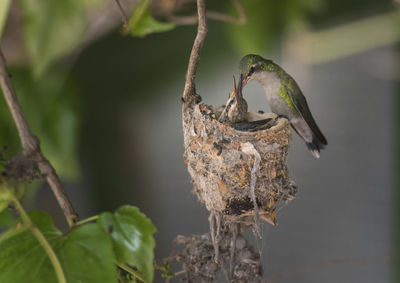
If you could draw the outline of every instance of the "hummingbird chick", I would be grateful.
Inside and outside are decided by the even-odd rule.
[[[295,80],[279,66],[270,60],[265,59],[258,55],[250,54],[243,57],[240,63],[240,77],[238,93],[242,93],[242,90],[249,81],[256,80],[263,86],[271,111],[280,116],[287,118],[295,131],[305,142],[307,147],[316,158],[320,158],[320,150],[327,146],[327,141],[322,133],[319,129],[310,111],[306,100]]]
[[[223,122],[236,123],[245,121],[247,117],[248,106],[242,95],[241,90],[242,89],[241,85],[241,81],[239,81],[239,85],[240,86],[236,87],[236,81],[234,77],[234,83],[233,90],[226,104],[225,108],[221,114],[218,122]]]

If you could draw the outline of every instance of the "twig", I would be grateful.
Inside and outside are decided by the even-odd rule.
[[[99,215],[95,215],[93,216],[92,216],[88,218],[82,220],[75,223],[77,225],[82,225],[88,223],[88,222],[97,221],[97,220],[99,217]]]
[[[230,283],[231,281],[229,277],[229,275],[225,267],[223,261],[221,264],[221,269],[227,283]]]
[[[137,279],[138,279],[143,282],[148,282],[148,281],[139,271],[135,270],[126,264],[122,263],[117,263],[119,262],[115,261],[115,264],[120,268],[124,270],[133,276]]]
[[[233,5],[234,5],[236,10],[238,13],[238,17],[236,17],[226,14],[214,11],[206,11],[206,16],[207,18],[223,22],[224,22],[241,25],[247,22],[247,17],[245,12],[238,0],[232,0]],[[181,16],[169,15],[168,20],[176,24],[181,25],[192,25],[197,23],[198,22],[198,18],[196,14],[195,15],[187,16]]]
[[[181,270],[181,271],[176,272],[172,275],[174,275],[173,279],[174,278],[181,275],[186,273],[186,272],[185,270]],[[171,279],[171,277],[168,277],[165,279],[165,283],[169,283]]]
[[[175,272],[174,275],[175,276],[179,276],[185,273],[185,270],[180,270],[182,271]]]
[[[63,186],[54,169],[49,161],[45,157],[41,151],[39,139],[32,133],[25,118],[6,68],[6,60],[0,48],[0,85],[4,96],[13,118],[16,125],[22,146],[25,155],[35,155],[41,170],[45,175],[46,179],[54,194],[70,226],[78,220],[78,216],[74,210],[72,205],[64,191]]]
[[[205,0],[197,0],[198,20],[198,28],[197,33],[191,52],[187,71],[186,76],[184,89],[182,98],[184,102],[184,105],[188,105],[192,104],[195,100],[195,86],[194,82],[197,68],[199,59],[199,55],[204,43],[205,38],[208,30],[207,26],[207,22],[205,13],[206,9],[205,4]]]
[[[121,15],[122,20],[124,27],[128,27],[129,21],[128,23],[128,19],[121,4],[119,0],[115,0],[116,3],[118,7],[118,9]]]

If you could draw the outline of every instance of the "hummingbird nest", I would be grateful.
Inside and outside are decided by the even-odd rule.
[[[226,112],[229,102],[224,106],[218,108],[202,103],[199,95],[197,101],[184,107],[183,114],[184,142],[185,149],[184,158],[194,185],[194,190],[198,198],[210,212],[222,215],[224,222],[229,223],[243,223],[247,225],[254,225],[257,229],[257,220],[261,219],[275,225],[276,221],[275,216],[278,205],[292,200],[295,196],[297,189],[295,183],[289,179],[286,163],[291,135],[290,125],[287,120],[272,113],[265,113],[245,112],[246,121],[233,123],[229,121],[221,122],[220,115]],[[235,97],[236,88],[230,98]]]

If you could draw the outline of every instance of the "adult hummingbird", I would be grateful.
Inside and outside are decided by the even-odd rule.
[[[239,85],[242,89],[249,81],[256,80],[262,85],[265,91],[266,97],[272,111],[278,115],[287,118],[295,132],[305,141],[307,147],[316,158],[320,158],[320,150],[327,146],[327,141],[317,125],[310,111],[306,100],[295,80],[278,65],[270,60],[265,59],[258,55],[250,54],[243,57],[240,63],[240,80]]]

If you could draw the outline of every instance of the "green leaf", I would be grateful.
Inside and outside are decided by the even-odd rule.
[[[38,227],[52,247],[56,254],[62,266],[67,282],[82,282],[86,283],[111,282],[115,283],[117,277],[112,248],[112,242],[110,238],[97,224],[93,223],[77,227],[65,236],[55,227],[50,217],[42,211],[33,211],[28,214],[36,227]],[[30,231],[17,226],[15,226],[13,235],[8,237],[4,240],[0,239],[0,282],[14,283],[21,282],[43,283],[50,282],[52,283],[57,281],[53,267],[48,257],[43,248]],[[17,233],[19,229],[21,232]]]
[[[95,283],[102,282],[116,282],[116,268],[114,262],[114,256],[112,248],[112,242],[109,236],[95,223],[91,223],[82,226],[74,230],[68,235],[63,243],[63,246],[59,249],[56,248],[56,253],[59,255],[61,263],[66,272],[67,282],[91,282]]]
[[[15,219],[13,215],[10,210],[4,210],[0,212],[0,229],[8,228],[12,227],[12,226],[15,221]]]
[[[129,206],[122,206],[113,214],[109,212],[103,213],[100,216],[98,222],[101,227],[110,234],[113,240],[115,254],[118,262],[122,264],[126,263],[137,268],[141,272],[142,272],[150,283],[153,279],[153,266],[155,242],[153,236],[156,231],[156,229],[149,219],[145,215],[141,213],[137,207]]]
[[[24,35],[26,44],[32,59],[32,65],[34,69],[34,73],[39,77],[53,61],[67,54],[77,47],[82,42],[87,23],[85,5],[75,0],[20,0],[24,15]]]
[[[151,14],[149,8],[150,0],[142,0],[140,4],[135,7],[131,16],[129,19],[129,24],[128,29],[133,36],[140,36],[142,37],[148,34],[158,32],[163,32],[171,30],[176,27],[174,23],[168,23],[160,22],[154,19]]]
[[[6,21],[8,13],[9,8],[10,0],[4,0],[0,1],[0,37],[1,37]]]

